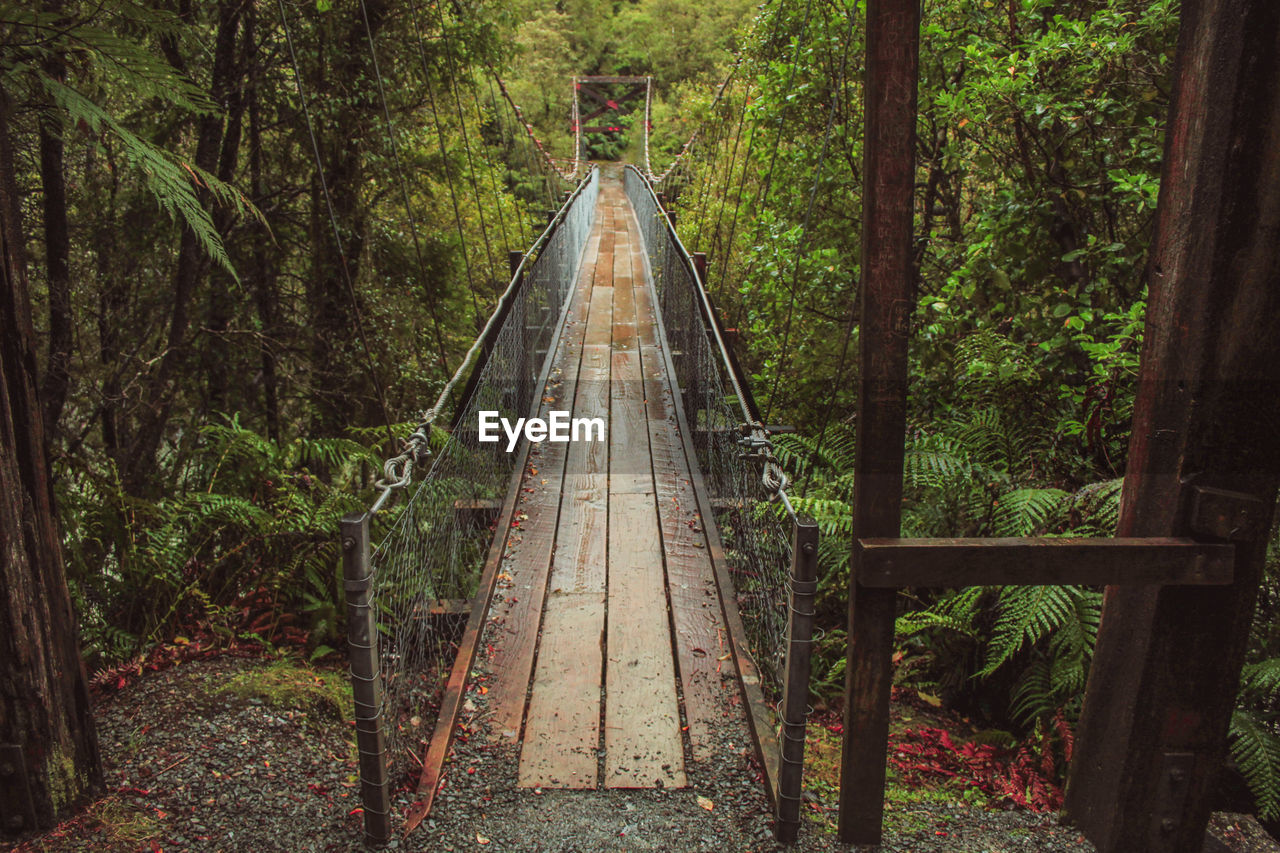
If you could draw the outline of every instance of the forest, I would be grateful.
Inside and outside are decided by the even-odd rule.
[[[451,410],[464,402],[450,384],[511,279],[510,258],[529,248],[580,176],[572,124],[575,76],[650,76],[652,101],[622,115],[622,133],[585,133],[583,160],[652,165],[688,251],[707,255],[705,285],[766,423],[787,427],[771,438],[796,508],[821,528],[810,719],[813,832],[834,828],[830,743],[838,744],[847,659],[846,619],[852,550],[862,236],[865,0],[406,0],[46,0],[0,4],[0,223],[4,250],[5,556],[1,656],[83,671],[56,739],[63,766],[49,771],[35,818],[45,831],[102,795],[104,783],[88,705],[191,648],[260,655],[324,683],[346,667],[340,519],[373,503],[384,466],[443,391]],[[1115,536],[1134,411],[1181,6],[1174,0],[925,0],[921,12],[908,399],[902,537]],[[902,589],[895,620],[894,700],[971,724],[975,740],[1035,767],[1035,781],[1011,799],[980,779],[965,791],[891,758],[890,790],[921,784],[987,807],[1058,808],[1103,610],[1103,587],[1080,585]],[[1222,807],[1280,824],[1280,554],[1271,538],[1229,732],[1230,766],[1218,786]],[[26,710],[21,677],[0,671],[0,741],[46,712]],[[19,578],[25,559],[42,566],[35,583]]]

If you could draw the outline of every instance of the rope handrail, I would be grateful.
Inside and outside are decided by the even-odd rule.
[[[430,408],[425,411],[415,429],[404,441],[400,453],[384,461],[383,476],[374,485],[380,493],[370,509],[370,514],[375,514],[383,507],[393,491],[403,488],[411,482],[414,467],[423,464],[430,454],[429,443],[430,429],[447,404],[455,388],[501,321],[524,281],[526,268],[532,258],[543,249],[566,218],[567,213],[590,183],[596,167],[592,166],[521,260],[485,325]],[[459,405],[466,405],[464,399]]]

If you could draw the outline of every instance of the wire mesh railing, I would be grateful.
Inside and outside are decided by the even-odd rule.
[[[505,496],[518,455],[506,453],[500,443],[479,442],[478,412],[491,410],[508,419],[528,416],[536,409],[547,360],[563,321],[592,222],[598,188],[598,172],[593,169],[574,191],[514,271],[513,278],[486,327],[400,454],[388,461],[381,494],[369,512],[343,520],[349,642],[366,838],[379,843],[390,837],[390,789],[411,782],[435,726],[461,633],[473,607],[498,508]],[[396,489],[408,489],[411,495],[398,507],[387,501]],[[447,411],[453,412],[446,430],[433,423]],[[414,467],[427,471],[415,485],[410,486]]]
[[[637,215],[657,294],[660,320],[674,365],[680,400],[706,488],[732,586],[720,592],[731,597],[741,618],[742,644],[758,672],[763,702],[771,712],[770,732],[755,732],[777,813],[779,840],[791,841],[798,830],[814,594],[816,590],[817,526],[797,516],[786,494],[786,478],[772,453],[767,434],[734,364],[693,259],[683,247],[651,184],[639,169],[627,167],[624,187]]]

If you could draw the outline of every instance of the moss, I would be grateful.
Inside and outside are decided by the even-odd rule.
[[[55,745],[45,766],[45,770],[50,798],[55,815],[62,815],[88,789],[88,780],[77,771],[74,759],[61,745]]]
[[[214,691],[214,696],[229,696],[246,702],[255,701],[278,711],[299,710],[308,712],[310,718],[326,718],[337,722],[348,718],[353,708],[349,681],[343,673],[319,670],[295,661],[281,660],[263,668],[242,672]]]

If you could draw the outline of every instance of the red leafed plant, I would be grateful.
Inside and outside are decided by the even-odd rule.
[[[1069,762],[1073,741],[1070,726],[1060,714],[1043,731],[1013,749],[971,742],[957,743],[946,730],[927,726],[906,729],[890,737],[889,761],[906,784],[921,784],[938,780],[953,780],[962,786],[976,788],[989,795],[1033,811],[1053,811],[1061,808],[1063,793],[1057,782],[1059,760],[1064,767]]]

